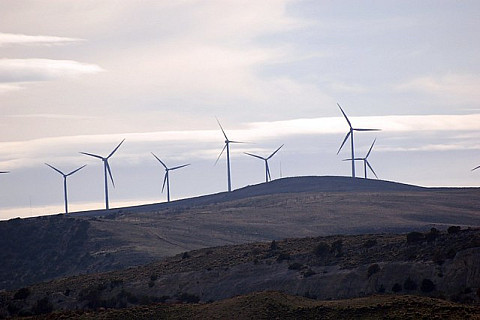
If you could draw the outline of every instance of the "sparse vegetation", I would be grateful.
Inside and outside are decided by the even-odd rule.
[[[451,234],[455,234],[461,231],[461,227],[459,226],[450,226],[447,230],[448,233]]]
[[[408,291],[412,291],[417,289],[417,285],[415,281],[413,281],[409,276],[405,281],[403,285],[403,288]]]
[[[435,284],[429,279],[423,279],[420,287],[421,291],[425,293],[429,293],[435,290]]]
[[[317,244],[314,250],[314,254],[319,257],[321,257],[327,255],[330,251],[330,246],[325,242],[321,242]]]
[[[407,234],[407,243],[412,244],[410,243],[415,243],[420,242],[425,240],[425,236],[423,233],[414,231]]]
[[[402,285],[398,283],[395,283],[392,287],[392,292],[397,293],[401,291],[402,291]]]
[[[23,300],[27,298],[30,294],[31,293],[29,288],[21,288],[15,293],[13,298],[16,300]]]
[[[373,264],[369,266],[367,273],[368,278],[369,278],[374,274],[380,271],[380,266],[377,264]]]
[[[369,240],[365,241],[363,246],[366,248],[371,248],[376,245],[377,245],[377,240],[375,239],[367,239]]]

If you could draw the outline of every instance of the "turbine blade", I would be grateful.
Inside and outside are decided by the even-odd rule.
[[[470,170],[473,171],[477,169],[480,168],[480,166],[478,166]]]
[[[369,168],[375,176],[378,180],[378,177],[376,173],[375,172],[372,167],[366,159],[365,161],[366,163]]]
[[[244,152],[245,154],[259,159],[266,160],[266,159],[260,156],[250,153]]]
[[[5,174],[9,173],[9,171],[0,171],[0,174]]]
[[[216,165],[223,153],[227,146],[227,144],[225,144],[221,152],[217,158],[214,165]]]
[[[104,158],[101,156],[94,154],[83,152],[79,152],[79,153],[89,156],[101,159],[103,160]]]
[[[219,125],[224,136],[227,141],[229,140],[225,132],[218,119],[217,117],[216,120]]]
[[[229,141],[229,143],[245,143],[247,142],[235,141]]]
[[[274,156],[283,146],[285,144],[283,144],[278,148],[268,157],[267,156],[267,160],[268,160]]]
[[[117,146],[107,157],[108,160],[118,149],[125,140],[124,138]]]
[[[365,157],[365,159],[368,158],[368,157],[371,152],[374,145],[376,141],[376,138],[375,138],[370,148]]]
[[[152,152],[152,155],[163,165],[165,169],[168,169],[165,163],[161,160]]]
[[[62,175],[63,176],[65,176],[65,174],[61,171],[58,169],[47,163],[44,164],[46,165]]]
[[[189,164],[186,164],[178,166],[168,169],[170,170],[174,170],[182,168],[191,165]]]
[[[350,128],[352,128],[351,122],[349,120],[347,116],[339,104],[338,102],[337,104],[346,120]]]
[[[366,159],[362,158],[354,158],[353,160],[357,161],[364,160]],[[344,159],[341,161],[350,161],[353,159],[351,158],[346,158],[348,159]]]
[[[164,178],[162,188],[162,192],[163,194],[164,190],[166,184],[168,172],[166,172],[164,176]]]
[[[353,128],[354,131],[381,131],[381,129],[371,129],[357,128]]]
[[[107,168],[108,173],[110,177],[113,187],[115,188],[115,184],[113,178],[110,167],[108,163],[108,161],[106,161],[105,164]]]
[[[269,181],[271,181],[271,176],[268,164],[268,161],[266,167],[266,168]]]
[[[68,176],[69,176],[84,168],[84,167],[88,165],[84,165],[80,167],[65,175]]]
[[[351,131],[349,131],[345,137],[339,149],[338,148],[337,155],[338,155],[345,143],[349,137],[351,133]]]

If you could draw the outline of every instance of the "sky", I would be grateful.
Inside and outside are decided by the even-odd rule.
[[[166,201],[166,194],[161,192],[164,170],[151,151],[169,166],[192,164],[170,173],[172,200],[225,191],[227,186],[225,153],[214,166],[225,140],[215,118],[219,119],[229,139],[245,142],[231,145],[232,189],[264,182],[264,161],[247,156],[244,152],[267,156],[280,146],[285,145],[269,162],[272,178],[309,175],[351,175],[350,152],[348,143],[336,154],[349,128],[338,107],[338,102],[356,128],[379,128],[379,132],[355,132],[355,155],[362,158],[376,139],[369,161],[380,179],[426,186],[479,186],[480,172],[470,170],[480,164],[480,3],[476,1],[298,1],[291,0],[257,1],[238,0],[120,1],[19,0],[0,2],[0,171],[11,171],[0,175],[0,219],[63,213],[63,177],[44,164],[50,164],[65,172],[88,165],[68,178],[69,211],[105,208],[102,161],[78,153],[85,152],[107,156],[122,139],[127,139],[109,161],[116,187],[110,186],[110,207],[116,207]],[[357,176],[363,176],[362,162],[356,164]]]

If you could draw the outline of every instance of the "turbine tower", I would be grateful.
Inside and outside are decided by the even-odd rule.
[[[163,192],[166,184],[167,188],[167,202],[170,202],[170,196],[169,177],[169,171],[171,171],[185,167],[191,164],[186,164],[170,168],[167,167],[165,163],[161,160],[152,152],[152,155],[162,164],[165,169],[165,174],[163,182],[162,191]]]
[[[216,164],[222,155],[226,148],[227,164],[227,172],[228,188],[228,192],[231,192],[231,181],[230,162],[230,146],[229,148],[230,143],[244,143],[242,142],[229,140],[225,132],[218,119],[216,119],[220,127],[225,138],[225,144],[215,163]]]
[[[46,165],[62,175],[63,177],[64,183],[64,198],[65,210],[65,214],[68,214],[68,207],[67,188],[67,177],[71,175],[72,175],[86,166],[87,165],[84,165],[74,170],[67,174],[64,173],[58,169],[47,163],[45,163]]]
[[[346,120],[349,126],[349,131],[345,137],[338,151],[337,150],[337,155],[341,150],[348,138],[350,137],[351,145],[351,159],[350,157],[352,164],[352,177],[355,178],[355,164],[354,143],[354,131],[380,131],[380,129],[369,129],[357,128],[353,128],[351,123],[347,116],[339,104],[337,102],[337,104]]]
[[[278,148],[271,154],[266,158],[250,153],[245,152],[245,154],[259,159],[264,160],[265,164],[265,182],[267,182],[271,181],[271,177],[268,162],[268,160],[274,156],[283,146],[283,144]]]
[[[364,178],[367,179],[367,166],[375,176],[378,180],[378,176],[377,175],[368,161],[368,158],[376,141],[376,139],[375,138],[370,148],[365,157],[361,158],[354,158],[355,161],[363,161],[364,167]],[[349,161],[352,159],[348,158],[350,159],[345,159],[342,161]]]
[[[109,208],[108,186],[107,171],[112,183],[113,187],[115,187],[114,181],[108,161],[109,158],[113,156],[113,155],[118,149],[125,140],[124,138],[117,146],[107,157],[103,157],[99,155],[83,152],[79,152],[82,154],[100,159],[103,161],[104,167],[104,178],[105,194],[106,210],[110,209]]]

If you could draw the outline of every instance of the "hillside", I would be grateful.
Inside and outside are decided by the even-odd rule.
[[[428,230],[433,226],[444,230],[451,225],[468,226],[480,226],[480,189],[430,189],[377,180],[354,179],[342,177],[300,177],[276,180],[270,183],[243,188],[230,193],[224,193],[166,203],[101,211],[5,221],[0,222],[0,245],[3,249],[0,253],[0,288],[13,289],[42,281],[70,275],[110,271],[147,263],[183,252],[208,247],[298,237],[387,232],[407,232],[413,230]]]
[[[19,290],[0,293],[0,315],[37,314],[54,310],[84,310],[101,308],[122,308],[161,302],[174,303],[211,302],[267,290],[279,291],[291,295],[323,300],[341,300],[383,294],[391,295],[406,294],[472,304],[480,302],[480,229],[461,230],[451,227],[448,233],[434,230],[424,233],[335,236],[293,239],[209,248],[184,253],[149,265],[101,274],[71,277],[38,284]],[[287,305],[293,301],[300,304],[304,299],[287,297],[283,303]],[[434,300],[416,299],[429,304]],[[310,306],[314,308],[319,305],[312,301]],[[448,302],[437,302],[447,307]],[[244,306],[246,313],[252,310]]]
[[[207,320],[220,319],[290,319],[294,320],[307,319],[343,320],[358,319],[442,319],[480,319],[480,307],[467,306],[428,297],[379,295],[370,297],[335,301],[317,301],[302,297],[288,295],[276,292],[260,292],[236,297],[217,302],[206,304],[157,304],[118,310],[111,309],[94,312],[65,312],[36,317],[34,319],[86,319],[140,319],[203,319]]]

